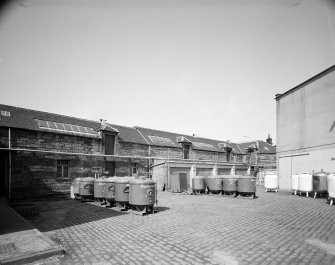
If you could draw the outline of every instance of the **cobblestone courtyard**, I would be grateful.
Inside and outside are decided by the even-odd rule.
[[[257,199],[209,196],[200,196],[176,194],[165,192],[158,193],[158,213],[146,216],[140,216],[129,213],[122,213],[90,203],[83,203],[73,200],[63,200],[36,202],[40,207],[41,215],[30,219],[31,224],[64,247],[66,254],[52,263],[61,264],[228,264],[335,264],[335,207],[330,205],[325,198],[315,199],[292,195],[287,191],[265,193],[263,187],[257,187]]]

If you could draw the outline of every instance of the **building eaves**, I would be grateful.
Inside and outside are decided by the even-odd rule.
[[[281,94],[276,94],[275,96],[275,100],[277,101],[286,96],[294,92],[319,79],[326,75],[335,70],[335,65],[333,65],[320,73],[314,76],[300,84],[285,92]]]

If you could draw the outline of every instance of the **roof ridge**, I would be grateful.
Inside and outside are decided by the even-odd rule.
[[[0,106],[5,106],[18,109],[24,110],[32,112],[37,112],[45,114],[47,114],[55,116],[64,117],[69,118],[76,119],[84,121],[94,122],[95,123],[100,124],[100,121],[91,120],[82,118],[75,117],[61,114],[54,113],[43,111],[31,109],[20,107],[8,105],[2,104],[0,104]]]

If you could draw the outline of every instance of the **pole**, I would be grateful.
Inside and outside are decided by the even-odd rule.
[[[8,134],[8,144],[9,148],[8,155],[9,162],[8,183],[8,197],[10,200],[11,196],[11,166],[12,162],[11,161],[11,149],[10,151],[11,147],[11,130],[9,127]]]

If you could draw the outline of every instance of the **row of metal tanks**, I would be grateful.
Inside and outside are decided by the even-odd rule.
[[[208,177],[200,176],[196,176],[192,178],[192,189],[194,194],[205,194],[230,195],[234,195],[234,197],[241,196],[249,197],[253,199],[256,198],[256,177],[248,175],[213,175]]]
[[[301,196],[302,193],[306,193],[306,197],[308,197],[310,193],[314,193],[314,199],[318,195],[327,195],[331,205],[333,204],[333,200],[335,197],[335,173],[329,173],[321,171],[322,172],[305,173],[293,174],[291,177],[291,184],[292,190],[296,196],[298,192]]]
[[[154,213],[154,207],[157,197],[156,183],[152,180],[147,178],[121,177],[106,177],[96,178],[87,177],[83,178],[76,178],[73,182],[73,193],[75,199],[80,199],[82,202],[95,200],[109,208],[113,207],[117,210],[123,211],[132,210],[140,214],[145,214]]]

